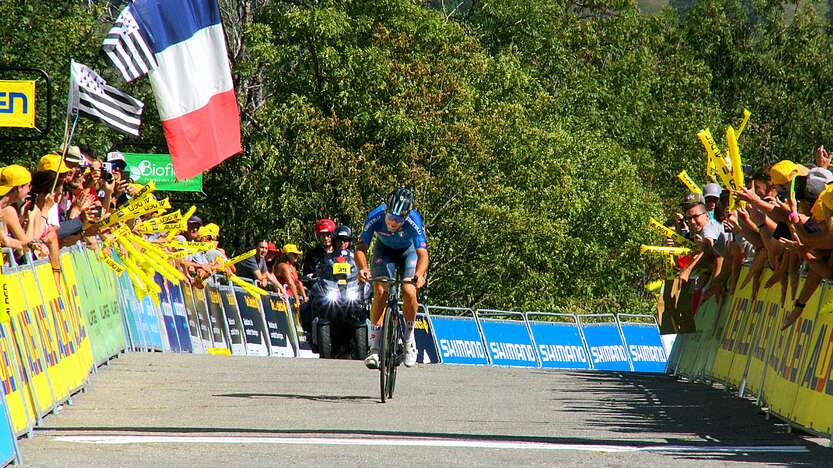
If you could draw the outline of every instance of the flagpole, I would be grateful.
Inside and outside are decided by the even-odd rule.
[[[75,117],[67,139],[64,144],[60,162],[58,167],[56,171],[56,176],[53,182],[53,185],[49,193],[53,193],[57,184],[59,178],[60,172],[64,164],[65,156],[67,152],[75,130],[76,129],[79,115],[77,111],[74,112]],[[67,126],[69,121],[69,115],[67,121]]]

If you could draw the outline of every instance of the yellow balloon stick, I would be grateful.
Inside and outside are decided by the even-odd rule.
[[[645,287],[646,290],[653,292],[660,289],[663,285],[664,281],[660,279],[657,279],[646,284]]]
[[[730,171],[715,141],[708,128],[696,134],[705,148],[708,156],[716,168],[718,176],[722,182],[724,187],[734,190],[739,189],[735,185],[731,177]]]
[[[220,267],[220,269],[224,269],[239,262],[251,257],[256,254],[256,248],[235,257],[224,262]]]
[[[244,281],[236,275],[232,274],[228,276],[230,280],[245,290],[249,293],[254,296],[261,296],[267,294],[267,291],[260,288]]]
[[[678,246],[693,248],[695,244],[672,229],[660,223],[653,218],[649,218],[649,227],[663,237],[672,239]]]
[[[688,188],[690,192],[702,195],[702,191],[700,187],[692,180],[685,170],[682,170],[677,176],[680,181]]]
[[[119,242],[130,254],[134,258],[141,264],[146,266],[159,273],[167,279],[173,282],[178,282],[184,279],[183,274],[171,266],[165,258],[158,255],[158,252],[154,249],[144,249],[144,252],[141,252],[132,245],[131,240],[136,240],[135,236]]]
[[[640,254],[646,254],[675,255],[684,255],[690,253],[691,249],[684,247],[653,246],[645,245],[641,245],[640,250]]]
[[[739,139],[744,130],[749,119],[751,115],[750,111],[744,108],[743,113],[743,118],[736,135],[738,139]]]
[[[744,177],[740,153],[735,132],[732,126],[728,126],[727,131],[727,139],[728,151],[732,167],[732,178],[736,187],[740,188],[744,186]],[[729,204],[729,209],[733,208],[736,201],[734,195],[732,193]]]
[[[122,274],[124,272],[125,268],[105,253],[103,249],[99,251],[99,255],[103,262],[110,268],[118,275]]]

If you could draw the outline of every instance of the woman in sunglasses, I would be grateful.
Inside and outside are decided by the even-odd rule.
[[[417,353],[413,330],[418,307],[417,290],[425,286],[428,263],[427,241],[421,215],[414,208],[414,196],[412,190],[401,188],[391,193],[387,202],[377,207],[369,213],[362,232],[356,245],[355,260],[360,271],[359,276],[360,281],[366,282],[374,278],[384,277],[396,279],[398,270],[403,281],[413,281],[402,284],[403,310],[406,322],[405,341],[405,366],[410,367],[415,366]],[[374,281],[374,297],[371,309],[372,328],[370,335],[371,344],[369,353],[364,362],[369,369],[377,369],[379,362],[378,352],[385,307],[387,300],[387,282]],[[374,234],[377,238],[374,245],[372,275],[367,262],[367,251]]]

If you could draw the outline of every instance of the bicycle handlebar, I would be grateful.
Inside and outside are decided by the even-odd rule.
[[[386,276],[377,276],[379,277],[374,277],[369,280],[373,282],[392,283],[411,284],[415,284],[414,278],[409,278],[400,280],[396,280]]]

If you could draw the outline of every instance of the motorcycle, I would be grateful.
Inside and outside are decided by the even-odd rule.
[[[325,274],[320,274],[308,295],[313,318],[311,322],[310,339],[313,350],[318,352],[321,358],[332,358],[349,352],[352,359],[364,359],[368,351],[368,334],[367,319],[369,315],[370,289],[368,285],[360,283],[355,272],[355,265],[345,262],[335,262]]]

